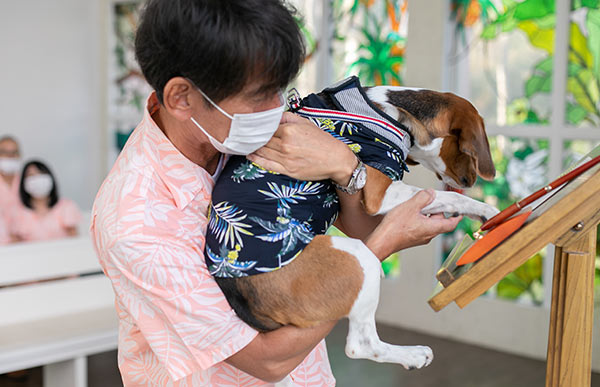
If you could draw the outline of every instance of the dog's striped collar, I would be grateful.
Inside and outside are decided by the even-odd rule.
[[[296,89],[289,90],[287,102],[290,110],[307,118],[316,118],[347,122],[358,123],[370,129],[378,135],[386,139],[401,150],[405,159],[413,142],[412,135],[404,126],[373,105],[362,88],[357,77],[352,76],[331,87],[324,89],[323,93],[329,96],[339,110],[310,107],[304,105]]]
[[[307,107],[298,107],[294,111],[301,115],[313,118],[328,118],[347,122],[362,123],[370,123],[394,132],[402,139],[404,139],[408,136],[407,132],[392,125],[382,120],[362,115],[341,111],[332,110]]]

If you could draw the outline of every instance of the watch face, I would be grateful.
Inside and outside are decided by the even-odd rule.
[[[367,178],[367,172],[363,165],[363,168],[361,168],[356,178],[356,182],[355,185],[356,189],[361,189],[365,186]]]

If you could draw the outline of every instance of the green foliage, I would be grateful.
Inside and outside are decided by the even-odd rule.
[[[543,288],[541,280],[542,278],[543,260],[542,255],[538,253],[528,260],[528,261],[513,272],[506,276],[503,280],[498,283],[497,290],[498,296],[509,299],[517,299],[527,295],[535,305],[541,305],[543,302]]]
[[[310,60],[315,53],[318,48],[318,42],[315,38],[313,33],[307,26],[304,20],[296,17],[295,19],[305,39],[306,49],[306,61]]]
[[[451,0],[451,19],[455,21],[456,25],[456,33],[461,36],[464,43],[465,38],[464,29],[472,25],[479,20],[486,24],[498,15],[498,11],[492,0]]]
[[[360,58],[350,65],[349,71],[356,67],[359,71],[358,75],[361,80],[366,83],[375,85],[390,84],[401,84],[402,80],[399,73],[399,68],[404,62],[403,53],[394,54],[394,51],[397,46],[403,44],[405,39],[393,31],[384,37],[383,32],[379,26],[374,16],[370,15],[367,18],[368,22],[361,30],[364,41],[360,44],[359,48]]]
[[[345,75],[349,75],[352,71],[356,71],[364,84],[381,85],[381,84],[398,85],[403,84],[400,72],[404,63],[404,49],[406,42],[404,37],[399,34],[400,18],[405,9],[399,5],[400,1],[392,0],[332,0],[334,27],[335,27],[334,38],[337,43],[344,43],[349,36],[354,37],[358,34],[358,40],[360,44],[356,53],[339,52],[344,57],[348,54],[358,54],[358,58],[344,65]]]
[[[585,121],[595,126],[600,126],[600,15],[600,0],[574,0],[572,6],[573,10],[586,8],[585,28],[587,32],[587,37],[583,32],[581,26],[575,22],[571,22],[568,59],[568,70],[567,89],[569,96],[566,108],[566,118],[568,123],[578,125]],[[546,52],[547,56],[534,66],[531,77],[525,82],[525,97],[531,98],[539,94],[551,94],[553,67],[555,16],[555,0],[527,0],[522,2],[505,1],[505,9],[495,21],[489,23],[485,26],[481,35],[482,39],[489,40],[495,39],[499,34],[517,29],[524,32],[533,46]],[[533,110],[531,116],[539,116]]]

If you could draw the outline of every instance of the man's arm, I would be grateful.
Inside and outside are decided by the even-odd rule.
[[[244,348],[225,360],[229,364],[264,381],[273,383],[281,380],[298,366],[309,354],[319,342],[324,339],[338,321],[330,321],[312,328],[303,329],[292,326],[286,326],[267,333],[260,333]]]
[[[301,329],[291,326],[286,326],[271,332],[259,334],[250,344],[226,360],[230,364],[256,377],[269,382],[279,381],[298,366],[310,352],[329,332],[336,322],[328,322],[313,328],[307,329]],[[402,249],[426,243],[440,233],[454,229],[461,217],[445,219],[442,215],[426,217],[420,211],[432,201],[435,195],[435,191],[420,191],[413,198],[397,207],[381,218],[374,230],[364,238],[365,243],[375,254],[382,261],[391,254]]]
[[[454,230],[462,217],[444,218],[442,214],[429,216],[421,214],[421,210],[431,203],[435,197],[435,190],[424,190],[417,193],[414,197],[398,206],[384,216],[370,216],[363,209],[359,194],[351,195],[338,191],[341,210],[335,225],[348,236],[362,240],[374,253],[382,261],[390,255],[398,251],[408,248],[429,243],[438,234]]]

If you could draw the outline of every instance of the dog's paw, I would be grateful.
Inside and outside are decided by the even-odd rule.
[[[427,366],[432,363],[433,357],[433,353],[430,347],[424,346],[416,346],[412,347],[406,347],[406,353],[404,361],[400,363],[404,368],[408,370],[419,369]]]
[[[480,202],[476,212],[464,214],[473,219],[478,220],[484,223],[499,213],[499,210],[493,206],[489,205],[490,204]]]

